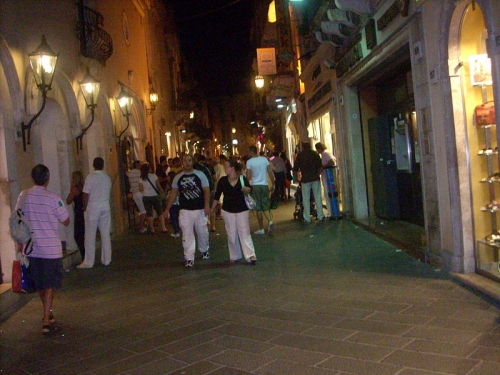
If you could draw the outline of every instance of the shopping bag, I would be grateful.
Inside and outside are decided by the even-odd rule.
[[[13,261],[12,278],[12,291],[16,293],[20,293],[22,294],[35,292],[33,281],[30,275],[29,265],[29,261],[27,257],[21,255],[19,259]]]

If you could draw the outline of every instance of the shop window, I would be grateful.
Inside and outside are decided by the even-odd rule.
[[[497,132],[494,119],[488,116],[492,107],[493,93],[490,62],[486,53],[486,42],[487,34],[483,14],[478,4],[467,7],[463,18],[460,43],[461,59],[464,63],[461,80],[465,115],[467,123],[467,140],[469,152],[469,159],[472,196],[472,206],[474,228],[473,232],[476,240],[476,270],[483,275],[500,280],[499,264],[500,244],[500,237],[498,229],[500,206],[497,202],[500,198],[500,173],[498,161]]]

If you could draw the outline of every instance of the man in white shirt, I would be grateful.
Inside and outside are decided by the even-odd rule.
[[[111,246],[110,229],[111,225],[110,202],[110,196],[112,183],[110,177],[103,171],[104,165],[104,160],[100,157],[96,157],[93,162],[94,171],[87,176],[83,189],[83,202],[85,214],[85,247],[86,251],[84,261],[76,268],[92,268],[95,260],[96,234],[98,228],[100,232],[101,244],[101,261],[104,266],[108,266],[111,261]]]
[[[129,180],[130,188],[132,195],[134,201],[139,211],[139,223],[140,233],[143,234],[147,232],[147,229],[145,228],[146,214],[146,210],[144,206],[143,199],[143,195],[141,191],[139,191],[139,183],[141,171],[140,170],[141,163],[139,160],[135,160],[132,165],[132,169],[127,172],[127,176]]]
[[[332,218],[333,216],[332,212],[331,199],[329,196],[328,180],[327,179],[326,172],[325,168],[331,168],[336,165],[336,158],[328,151],[327,151],[326,147],[323,143],[319,142],[314,145],[316,150],[319,154],[321,158],[322,162],[322,167],[321,178],[326,205],[327,211],[328,211],[327,218]]]
[[[263,224],[263,214],[269,222],[268,232],[273,232],[274,228],[273,219],[270,207],[270,192],[274,192],[275,182],[275,177],[270,163],[266,157],[260,156],[258,155],[256,146],[249,146],[249,153],[250,159],[246,162],[247,178],[252,184],[252,196],[256,203],[255,209],[258,221],[259,229],[253,233],[256,234],[264,234],[265,232]],[[271,186],[269,189],[267,177],[271,182]]]

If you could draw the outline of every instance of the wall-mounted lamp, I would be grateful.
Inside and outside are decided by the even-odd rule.
[[[258,89],[260,89],[264,87],[265,80],[263,76],[259,75],[258,74],[255,78],[255,84]]]
[[[149,96],[151,108],[146,108],[146,115],[151,115],[152,113],[155,109],[159,99],[158,94],[154,89],[155,88],[152,88]]]
[[[127,126],[123,130],[117,137],[120,141],[122,135],[125,133],[128,128],[130,124],[129,118],[131,113],[131,108],[133,103],[133,99],[131,95],[125,90],[123,86],[122,87],[121,91],[118,97],[116,98],[119,105],[121,111],[127,122]]]
[[[90,73],[89,67],[85,74],[82,80],[79,84],[87,107],[91,112],[91,120],[88,126],[82,129],[82,133],[76,137],[77,148],[77,152],[82,149],[83,137],[94,122],[95,113],[95,109],[97,106],[97,101],[99,93],[100,87],[100,82],[94,77]]]
[[[34,115],[26,126],[22,121],[21,126],[23,144],[23,150],[26,151],[26,145],[30,143],[30,130],[35,120],[37,119],[44,109],[46,104],[47,94],[51,88],[58,57],[47,43],[44,35],[42,35],[41,42],[39,46],[32,53],[28,54],[31,68],[33,72],[37,87],[42,92],[42,105],[38,113]]]

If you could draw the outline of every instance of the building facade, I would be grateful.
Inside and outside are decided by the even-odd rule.
[[[308,139],[329,142],[338,159],[343,197],[343,209],[357,219],[375,217],[386,220],[408,222],[423,230],[425,251],[421,258],[446,271],[461,274],[478,274],[500,282],[499,264],[498,207],[499,184],[498,139],[493,107],[499,105],[500,71],[500,3],[496,1],[414,0],[398,1],[392,0],[354,1],[324,1],[308,27],[319,44],[308,61],[301,76],[305,84]]]
[[[15,256],[15,245],[10,237],[7,220],[21,190],[32,187],[30,171],[35,164],[44,163],[51,171],[50,190],[65,198],[69,192],[72,172],[79,169],[85,176],[92,171],[92,160],[99,155],[105,160],[105,170],[112,178],[112,233],[117,234],[131,226],[127,196],[128,192],[125,174],[134,158],[154,164],[159,155],[175,156],[179,147],[175,136],[176,132],[175,118],[184,116],[184,112],[176,110],[181,82],[181,58],[171,11],[160,0],[100,1],[25,1],[7,1],[2,1],[0,19],[0,198],[0,258],[3,282],[9,282],[12,262]],[[28,61],[27,52],[35,50],[43,34],[53,50],[59,54],[50,91],[44,101]],[[79,85],[89,72],[100,84],[100,90],[92,112],[85,100]],[[59,228],[68,254],[75,251],[72,226]],[[117,98],[124,93],[133,101],[127,111],[123,113]],[[23,143],[23,124],[27,124],[43,108],[29,130],[25,127]],[[158,102],[150,100],[152,93],[158,94]]]

